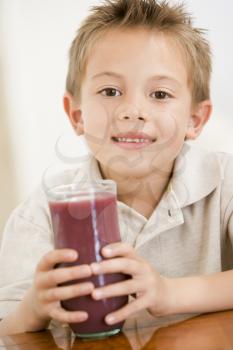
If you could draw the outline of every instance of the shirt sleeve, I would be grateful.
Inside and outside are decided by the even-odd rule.
[[[227,208],[226,208],[224,220],[225,231],[224,240],[224,256],[222,257],[222,261],[224,261],[224,270],[226,270],[233,269],[233,198],[232,198]]]
[[[223,181],[222,190],[221,204],[222,212],[222,223],[223,221],[222,230],[222,256],[223,270],[233,269],[233,156],[228,154],[228,160],[226,163]]]
[[[233,197],[232,199],[228,209],[230,216],[229,214],[228,225],[228,235],[231,242],[231,248],[233,248]]]
[[[33,282],[34,274],[37,264],[45,253],[53,249],[54,244],[50,218],[46,197],[41,188],[38,188],[30,198],[13,211],[5,227],[3,235],[0,253],[0,320],[15,309],[16,305],[22,300],[24,294]]]

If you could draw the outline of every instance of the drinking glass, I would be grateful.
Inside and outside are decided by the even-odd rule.
[[[56,186],[47,190],[47,197],[50,210],[55,242],[55,248],[69,248],[77,250],[78,254],[78,260],[72,263],[61,263],[56,267],[61,267],[95,263],[105,259],[101,254],[102,248],[108,244],[120,241],[120,235],[117,211],[116,186],[115,182],[111,180],[99,180],[97,181],[86,181],[65,185]],[[94,300],[90,295],[88,295],[61,301],[62,306],[67,310],[74,311],[81,310],[87,312],[89,316],[87,320],[81,323],[70,323],[71,328],[77,336],[84,338],[101,338],[116,334],[122,329],[123,322],[113,325],[107,325],[104,320],[106,315],[126,305],[128,301],[128,296],[123,296],[108,298],[100,300]],[[114,273],[94,276],[84,279],[69,281],[61,285],[69,285],[86,281],[91,281],[97,287],[101,287],[110,284],[126,280],[128,276],[121,273]]]

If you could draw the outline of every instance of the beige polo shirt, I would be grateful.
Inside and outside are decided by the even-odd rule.
[[[149,219],[148,219],[118,200],[118,210],[121,234],[122,240],[131,244],[141,256],[147,260],[162,274],[169,277],[178,277],[212,273],[233,268],[233,167],[233,156],[225,153],[216,153],[200,149],[185,143],[181,153],[176,160],[171,184]],[[44,190],[45,182],[29,198],[13,211],[5,228],[0,254],[0,318],[4,317],[15,307],[31,284],[36,266],[43,255],[53,248],[53,235],[48,207]],[[56,176],[58,183],[64,183],[77,182],[84,179],[97,179],[101,177],[97,161],[91,156],[81,158],[80,163],[75,170],[68,170]]]

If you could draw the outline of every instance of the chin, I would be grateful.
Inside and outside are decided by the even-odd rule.
[[[131,178],[138,179],[146,177],[154,174],[166,177],[168,176],[168,172],[162,169],[169,169],[171,168],[167,165],[171,163],[166,159],[166,155],[162,154],[156,156],[156,158],[154,154],[147,155],[138,153],[137,155],[124,155],[115,154],[110,156],[105,148],[105,152],[100,152],[94,156],[102,166],[106,178],[114,179],[118,177],[127,180]]]
[[[138,162],[137,164],[125,162],[125,161],[121,162],[119,161],[114,164],[108,164],[107,169],[108,176],[111,178],[117,176],[122,177],[126,180],[132,179],[143,178],[149,175],[153,172],[148,164]]]

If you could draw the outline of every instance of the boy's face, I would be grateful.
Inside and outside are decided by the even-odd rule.
[[[170,174],[174,161],[182,147],[185,137],[195,138],[194,127],[198,120],[191,109],[191,92],[188,86],[187,70],[181,50],[166,36],[162,34],[142,29],[117,29],[106,34],[95,44],[90,53],[87,61],[85,74],[82,84],[80,103],[76,105],[75,120],[78,125],[79,134],[83,133],[90,149],[104,170],[106,177],[111,177],[111,172],[120,174],[130,178],[135,177],[139,178],[148,175],[156,170],[163,176]]]

